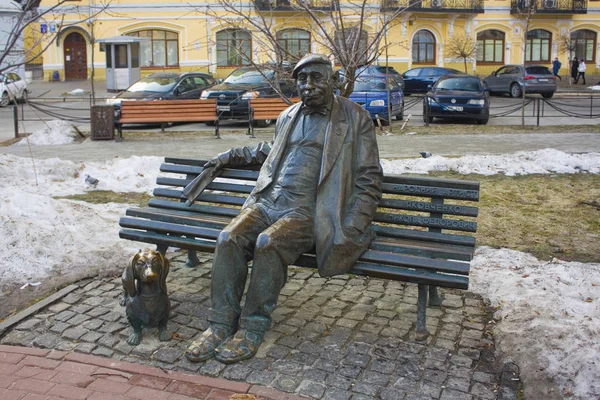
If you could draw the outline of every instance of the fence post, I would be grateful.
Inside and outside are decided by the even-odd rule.
[[[536,99],[537,103],[537,125],[539,128],[540,124],[540,103],[541,99],[539,97]]]
[[[14,107],[13,105],[13,112],[14,126],[14,130],[15,138],[19,138],[18,119],[18,109],[16,104]]]
[[[426,103],[425,110],[425,126],[428,127],[429,127],[429,110],[430,106],[429,103],[429,98],[426,94],[425,96],[425,105]]]
[[[591,93],[590,96],[590,118],[593,118],[593,93]]]

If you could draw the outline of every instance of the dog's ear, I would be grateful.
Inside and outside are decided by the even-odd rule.
[[[159,252],[157,252],[157,258],[160,260],[161,266],[159,284],[160,288],[165,295],[167,295],[168,294],[167,289],[166,279],[170,269],[170,262],[166,256]]]
[[[135,297],[137,293],[136,288],[136,281],[135,283],[136,278],[134,273],[134,269],[141,255],[141,250],[130,259],[129,263],[124,270],[122,277],[122,281],[123,287],[126,293],[131,297]]]

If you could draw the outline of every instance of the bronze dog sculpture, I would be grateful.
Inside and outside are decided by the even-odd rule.
[[[158,251],[150,250],[141,250],[132,257],[129,264],[125,269],[122,276],[122,282],[125,293],[125,297],[121,304],[126,305],[126,316],[133,329],[133,333],[128,337],[127,342],[131,345],[138,345],[141,341],[143,327],[150,327],[159,326],[159,341],[167,341],[172,338],[167,331],[167,326],[170,310],[170,301],[167,293],[166,280],[170,266],[169,260]]]

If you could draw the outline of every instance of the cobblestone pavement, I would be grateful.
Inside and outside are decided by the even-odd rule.
[[[466,291],[440,289],[445,299],[441,307],[428,309],[427,327],[432,334],[426,343],[414,342],[417,287],[413,284],[348,275],[322,279],[314,270],[290,267],[288,282],[281,293],[279,304],[273,315],[274,322],[257,354],[253,359],[227,366],[213,359],[202,363],[189,363],[183,354],[190,341],[207,327],[206,317],[209,309],[211,255],[200,254],[201,264],[198,268],[185,268],[185,253],[170,253],[172,267],[168,279],[172,310],[168,328],[174,338],[169,342],[158,342],[156,328],[145,330],[141,345],[130,346],[125,341],[130,331],[122,307],[118,304],[122,294],[120,277],[83,282],[79,288],[5,332],[1,344],[42,348],[107,357],[114,360],[158,367],[165,371],[179,371],[271,388],[279,392],[319,399],[477,399],[516,398],[515,388],[501,384],[501,375],[494,357],[494,344],[488,324],[492,318],[482,298]]]

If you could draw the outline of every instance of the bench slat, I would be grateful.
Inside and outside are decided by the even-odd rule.
[[[207,186],[207,190],[215,190],[227,192],[240,193],[249,194],[253,189],[255,185],[242,184],[238,184],[222,182],[216,182],[214,181]],[[187,179],[167,178],[159,177],[156,184],[166,186],[184,187],[191,182],[191,179]],[[179,191],[182,193],[184,191]]]
[[[449,215],[476,217],[478,216],[478,208],[474,207],[455,204],[436,204],[429,202],[383,198],[379,204],[379,208],[389,208],[399,210],[415,211],[420,212],[437,213]]]
[[[173,173],[191,175],[196,175],[200,174],[204,167],[202,167],[187,165],[161,164],[160,169],[161,172]],[[225,178],[247,180],[251,180],[256,181],[258,177],[258,171],[254,171],[234,169],[224,169],[224,170],[220,177]]]
[[[400,214],[376,212],[374,220],[377,222],[424,227],[469,232],[476,232],[477,228],[477,223],[474,221],[467,221],[444,218],[438,218],[427,216]]]
[[[419,185],[395,183],[384,183],[381,190],[385,193],[409,195],[437,198],[444,198],[458,200],[479,201],[479,191],[456,188]]]

